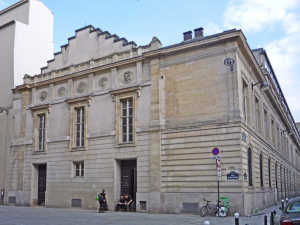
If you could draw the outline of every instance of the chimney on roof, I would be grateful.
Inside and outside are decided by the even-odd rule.
[[[203,27],[199,27],[201,28],[194,29],[194,38],[202,38],[203,36],[203,29],[204,31]]]
[[[183,33],[184,41],[187,41],[192,39],[192,31],[188,31]]]

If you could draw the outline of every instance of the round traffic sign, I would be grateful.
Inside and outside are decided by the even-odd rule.
[[[220,151],[219,150],[218,148],[213,148],[212,150],[212,154],[216,156],[217,155],[218,155]]]

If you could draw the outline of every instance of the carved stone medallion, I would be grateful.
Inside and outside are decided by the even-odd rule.
[[[98,84],[100,88],[105,89],[107,87],[108,83],[108,78],[107,77],[103,77],[99,79]]]
[[[62,97],[66,95],[66,88],[64,87],[60,87],[57,92],[57,95],[60,97]]]
[[[82,82],[79,83],[77,88],[77,92],[80,94],[84,93],[85,92],[87,88],[87,84],[86,83],[82,81]]]

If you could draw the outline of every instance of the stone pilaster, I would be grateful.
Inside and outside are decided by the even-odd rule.
[[[154,58],[150,63],[150,74],[152,86],[151,103],[151,125],[152,131],[151,135],[150,156],[150,182],[149,205],[149,211],[156,212],[160,211],[161,204],[160,179],[161,175],[160,166],[160,150],[161,146],[160,117],[160,113],[159,100],[160,98],[159,89],[160,69],[159,60]]]

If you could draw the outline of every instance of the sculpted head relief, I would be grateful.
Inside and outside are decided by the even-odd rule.
[[[48,95],[47,91],[42,91],[40,94],[40,99],[43,103],[44,99],[45,101]]]
[[[132,80],[132,73],[130,71],[126,71],[128,72],[125,72],[123,76],[124,82],[125,83],[130,83]]]

